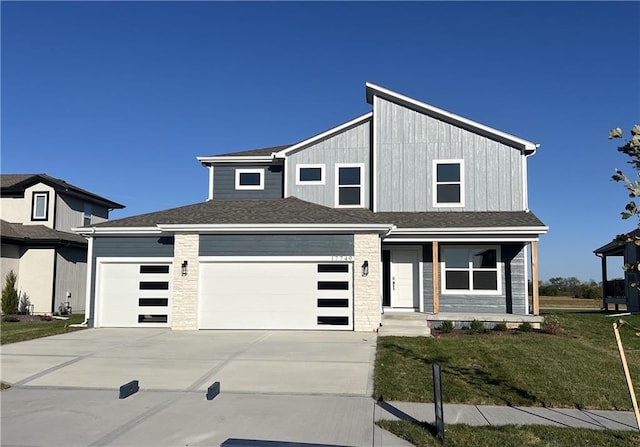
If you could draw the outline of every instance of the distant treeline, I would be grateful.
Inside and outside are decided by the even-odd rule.
[[[563,277],[555,277],[545,281],[539,281],[539,295],[544,296],[569,296],[577,298],[588,298],[593,299],[598,298],[602,298],[602,284],[592,280],[583,282],[574,277],[565,278]],[[532,284],[529,280],[529,285],[530,293],[532,293]]]

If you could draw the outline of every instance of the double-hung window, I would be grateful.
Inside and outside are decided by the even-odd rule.
[[[443,273],[442,277],[443,287],[443,293],[500,294],[501,290],[499,248],[495,246],[442,246],[442,259]]]
[[[264,190],[264,169],[235,169],[235,190]]]
[[[92,221],[92,205],[88,203],[85,203],[84,206],[83,221],[83,225],[88,226],[86,225],[91,225]]]
[[[336,207],[364,207],[364,163],[356,163],[354,164],[336,164]]]
[[[31,220],[34,221],[44,220],[48,220],[48,210],[49,192],[33,192],[32,199],[32,211]]]
[[[325,179],[324,175],[325,171],[325,164],[297,164],[296,167],[296,185],[325,185]]]
[[[434,181],[433,188],[433,202],[435,207],[460,207],[464,206],[464,187],[463,183],[464,175],[464,166],[462,160],[434,160],[433,165],[433,177]]]

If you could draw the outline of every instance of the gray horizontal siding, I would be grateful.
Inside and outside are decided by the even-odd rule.
[[[365,191],[364,195],[365,199],[364,207],[369,207],[370,197],[370,133],[371,127],[369,120],[355,127],[342,132],[288,156],[286,178],[288,195],[297,197],[303,200],[335,208],[335,189],[336,185],[335,168],[336,163],[364,163],[364,169],[362,173]],[[325,185],[296,185],[297,164],[325,164]]]
[[[524,210],[523,191],[522,153],[514,148],[407,108],[376,97],[374,103],[375,110],[376,144],[377,211],[509,211]],[[464,207],[433,207],[433,160],[464,159]]]
[[[94,258],[97,257],[173,257],[174,251],[174,238],[172,237],[98,237],[94,239],[93,254]]]
[[[200,256],[337,256],[350,256],[354,254],[354,246],[353,235],[303,234],[305,235],[200,235]]]
[[[230,165],[214,166],[214,188],[213,195],[214,199],[275,199],[283,197],[283,165],[279,162],[271,165],[232,164]],[[237,169],[264,169],[264,190],[236,190],[235,185],[235,177]]]

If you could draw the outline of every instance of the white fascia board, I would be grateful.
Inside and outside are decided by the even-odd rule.
[[[284,158],[291,152],[314,143],[315,142],[323,139],[356,125],[369,119],[373,116],[373,112],[369,112],[350,121],[319,134],[273,154],[274,158]]]
[[[422,237],[385,237],[383,243],[389,244],[396,243],[414,243],[443,242],[443,243],[448,242],[474,243],[478,242],[487,243],[489,242],[494,243],[519,242],[526,242],[539,241],[539,238],[535,237],[506,236],[504,237],[475,237],[471,236],[465,237],[450,237],[444,236]]]
[[[158,224],[159,229],[166,232],[188,232],[211,233],[255,233],[300,232],[319,232],[319,231],[332,233],[357,232],[369,232],[386,233],[393,227],[389,225],[375,224]]]
[[[366,85],[367,101],[371,104],[373,96],[377,94],[383,97],[385,96],[410,105],[424,111],[426,114],[444,118],[478,130],[492,134],[505,140],[510,141],[519,146],[526,151],[534,151],[540,146],[532,142],[498,130],[444,110],[431,105],[392,91],[380,86],[367,82]]]
[[[78,234],[87,236],[104,235],[152,235],[161,234],[162,230],[156,226],[152,227],[101,227],[79,228],[72,228],[71,231]]]
[[[197,160],[204,164],[204,165],[216,163],[270,163],[272,160],[272,155],[268,155],[264,156],[207,156],[197,157]]]
[[[500,234],[509,235],[532,234],[545,234],[548,230],[548,226],[534,226],[530,227],[474,227],[470,228],[466,227],[454,228],[456,227],[444,228],[402,228],[393,230],[391,234],[394,235],[413,235],[426,234],[449,235],[462,235],[485,234]]]

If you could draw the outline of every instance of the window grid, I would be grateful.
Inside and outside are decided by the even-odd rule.
[[[353,163],[349,164],[335,164],[335,206],[341,208],[360,208],[364,207],[364,186],[365,174],[364,163]]]
[[[433,160],[433,207],[464,207],[464,164],[462,159],[452,159],[450,160]],[[457,188],[458,201],[439,199],[440,194],[444,196],[452,194],[456,195]],[[446,165],[458,166],[457,176],[454,169],[445,170]]]
[[[495,246],[453,246],[451,247],[442,247],[442,253],[443,259],[441,263],[442,277],[442,291],[446,294],[467,293],[465,294],[493,295],[502,293],[500,252],[499,247]],[[458,256],[465,251],[464,264],[459,257],[457,260],[454,251],[458,251]],[[482,287],[482,283],[486,284],[490,283],[496,286],[491,288]],[[455,282],[467,287],[455,287],[451,282]],[[480,260],[480,265],[474,265],[474,257],[476,261]],[[446,265],[449,260],[451,265]],[[481,259],[477,257],[484,255]]]

